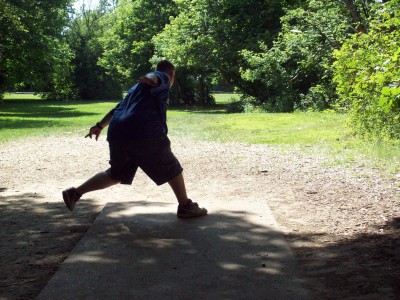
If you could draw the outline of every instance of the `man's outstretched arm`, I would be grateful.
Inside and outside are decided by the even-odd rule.
[[[89,133],[85,136],[85,138],[90,137],[88,138],[92,138],[92,135],[95,135],[96,142],[97,141],[99,136],[101,133],[102,129],[106,127],[110,122],[114,112],[114,109],[113,109],[105,115],[101,121],[97,123],[89,129]]]
[[[158,77],[153,73],[150,73],[137,79],[137,82],[144,83],[149,85],[155,87],[160,85]]]

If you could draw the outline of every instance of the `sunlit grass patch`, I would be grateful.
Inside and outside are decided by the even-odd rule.
[[[5,93],[3,99],[6,100],[42,100],[42,98],[40,96],[40,95],[32,93]]]
[[[204,114],[197,112],[192,112],[171,111],[169,114],[169,122],[172,134],[187,135],[192,135],[195,133],[199,138],[206,139],[217,140],[222,142],[237,141],[247,143],[261,143],[287,145],[295,144],[310,145],[320,143],[333,142],[342,137],[343,132],[347,130],[345,124],[345,116],[336,114],[312,113],[276,114],[255,113],[253,114],[226,114],[220,113]]]
[[[216,93],[215,95],[214,93],[215,100],[217,104],[227,104],[234,100],[238,101],[240,99],[241,95],[242,94],[232,93]]]

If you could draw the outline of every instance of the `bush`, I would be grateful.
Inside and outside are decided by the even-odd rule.
[[[346,37],[350,23],[343,4],[337,1],[322,1],[308,0],[302,7],[290,10],[281,18],[282,30],[272,47],[261,44],[262,53],[257,53],[245,50],[241,52],[247,65],[241,68],[241,78],[252,85],[251,96],[256,97],[259,106],[263,109],[273,112],[290,112],[296,109],[324,110],[336,101],[335,87],[332,83],[333,72],[332,65],[334,58],[332,54],[334,49],[339,47],[342,40]]]
[[[335,74],[334,79],[337,84],[337,91],[340,97],[338,108],[349,112],[351,119],[351,123],[359,134],[368,137],[388,139],[400,139],[400,124],[399,120],[400,108],[400,67],[399,63],[400,55],[400,14],[398,8],[400,4],[400,0],[393,0],[387,3],[376,6],[376,13],[370,23],[370,31],[366,34],[356,34],[345,42],[340,50],[335,52],[336,61],[334,65]]]
[[[230,113],[247,113],[254,112],[256,109],[255,100],[253,97],[245,96],[241,96],[239,100],[235,97],[231,97],[228,101],[229,103],[227,108],[227,112]]]
[[[334,92],[334,88],[328,88],[325,86],[319,85],[314,86],[310,88],[307,94],[300,94],[300,104],[297,108],[301,110],[316,111],[322,111],[326,109],[330,106],[332,99],[336,99],[336,95]]]

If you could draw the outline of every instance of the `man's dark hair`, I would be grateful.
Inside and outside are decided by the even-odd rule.
[[[156,70],[159,71],[167,73],[169,73],[175,70],[175,68],[174,66],[170,61],[166,60],[161,60],[157,65]]]

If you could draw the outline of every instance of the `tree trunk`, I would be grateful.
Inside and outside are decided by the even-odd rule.
[[[189,89],[187,84],[185,84],[185,80],[181,80],[181,78],[177,77],[176,76],[175,82],[175,86],[174,90],[176,90],[176,94],[175,95],[176,97],[174,104],[178,104],[181,99],[185,104],[189,105],[193,105],[195,103],[195,99],[193,95],[193,91],[190,87]]]
[[[199,95],[200,101],[199,101],[201,106],[205,106],[206,101],[205,96],[206,96],[205,87],[205,82],[204,77],[205,76],[201,75],[199,77]]]
[[[348,10],[349,10],[353,20],[356,25],[356,31],[358,32],[367,33],[367,31],[363,23],[359,12],[354,4],[353,0],[343,0],[345,3]]]

